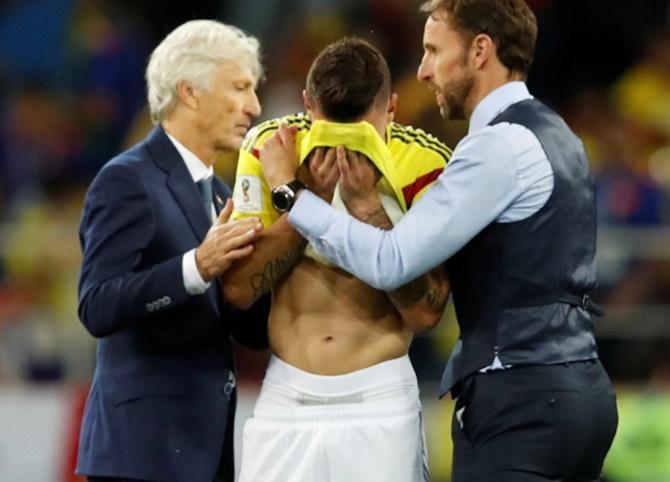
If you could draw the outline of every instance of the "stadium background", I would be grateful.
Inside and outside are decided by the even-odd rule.
[[[76,319],[76,285],[80,260],[77,227],[85,187],[103,163],[118,151],[143,135],[149,128],[144,99],[143,71],[149,52],[170,29],[190,18],[216,18],[240,26],[261,39],[268,79],[259,90],[264,119],[301,110],[300,94],[306,70],[317,52],[330,41],[348,33],[363,36],[379,47],[388,59],[401,103],[396,120],[427,129],[453,146],[466,130],[463,123],[443,123],[429,91],[414,78],[421,52],[422,17],[416,0],[193,0],[170,5],[138,0],[0,0],[0,482],[61,482],[79,480],[71,475],[79,418],[94,365],[94,342]],[[529,81],[531,92],[560,111],[585,143],[591,157],[598,190],[600,288],[596,298],[606,304],[607,317],[596,321],[601,356],[618,388],[621,423],[605,472],[608,482],[670,482],[670,228],[670,38],[668,1],[529,0],[538,17],[540,29],[536,59]],[[437,379],[457,333],[450,309],[441,324],[430,333],[417,338],[411,352],[421,382],[434,481],[447,481],[450,465],[449,421],[451,402],[435,400]],[[237,425],[250,413],[268,355],[238,350],[242,401]],[[235,156],[220,161],[218,172],[232,184]]]

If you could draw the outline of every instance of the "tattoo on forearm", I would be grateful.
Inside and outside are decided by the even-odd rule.
[[[443,311],[448,295],[448,291],[440,279],[436,286],[433,287],[426,295],[426,300],[428,305],[433,311],[438,312]]]
[[[288,251],[279,257],[270,261],[266,264],[261,272],[252,274],[250,279],[250,283],[255,299],[271,290],[275,283],[295,265],[300,258],[303,252],[304,246],[302,246],[298,249]]]
[[[366,223],[385,230],[390,230],[393,228],[393,224],[385,211],[382,206],[378,208],[368,213],[367,212],[367,216],[361,220]]]
[[[372,203],[371,202],[358,207],[350,207],[350,213],[360,221],[373,226],[386,230],[390,230],[393,228],[393,224],[380,201],[377,197],[376,202]]]
[[[420,300],[426,295],[426,291],[428,287],[427,276],[423,275],[412,281],[388,293],[389,297],[397,308],[406,308],[411,306]]]
[[[389,293],[389,297],[397,308],[401,309],[410,307],[416,303],[424,300],[429,309],[437,313],[441,313],[444,309],[448,297],[449,291],[442,276],[432,273],[428,273]]]

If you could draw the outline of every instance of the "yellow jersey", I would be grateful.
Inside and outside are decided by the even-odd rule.
[[[376,187],[381,196],[391,198],[397,206],[399,215],[407,211],[415,200],[420,198],[426,190],[437,178],[444,168],[452,152],[446,145],[433,136],[420,129],[396,123],[391,121],[386,128],[386,140],[385,147],[388,151],[389,160],[383,167],[373,158],[372,160],[384,175]],[[298,127],[296,142],[298,150],[304,146],[313,124],[307,114],[301,113],[266,121],[251,129],[245,138],[240,149],[233,195],[234,206],[233,219],[237,219],[254,216],[259,218],[265,227],[270,226],[281,214],[272,207],[270,189],[264,177],[262,167],[258,159],[259,151],[263,144],[278,128],[283,123]],[[392,220],[397,221],[398,215],[394,215],[392,205],[383,201],[384,206]],[[333,204],[340,209],[345,209],[337,195]]]

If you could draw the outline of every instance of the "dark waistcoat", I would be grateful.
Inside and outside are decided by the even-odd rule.
[[[489,125],[506,122],[524,126],[535,134],[549,159],[554,177],[554,187],[548,201],[538,212],[520,221],[508,223],[493,222],[446,262],[461,335],[444,372],[441,385],[443,395],[466,376],[487,367],[551,364],[597,358],[591,313],[599,311],[588,297],[596,285],[595,260],[596,230],[596,210],[593,184],[587,158],[582,143],[556,113],[533,98],[512,105],[496,117]]]

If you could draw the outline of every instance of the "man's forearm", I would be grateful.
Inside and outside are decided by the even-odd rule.
[[[259,266],[257,270],[251,269],[249,280],[249,284],[251,288],[252,295],[254,299],[271,290],[275,283],[295,265],[301,256],[304,249],[304,245],[299,245],[294,249],[290,249],[272,259],[267,260],[264,266]]]
[[[433,327],[440,321],[448,300],[450,289],[444,268],[441,266],[423,275],[401,287],[388,293],[389,299],[402,316],[405,323],[412,331],[419,332]]]
[[[355,216],[360,220],[366,223],[385,230],[389,230],[393,228],[393,224],[380,202],[379,207],[371,207],[363,211],[362,217]]]
[[[225,299],[237,307],[245,309],[249,307],[260,297],[271,290],[277,281],[283,277],[299,260],[308,242],[289,225],[285,215],[277,220],[273,225],[261,232],[257,240],[254,244],[254,250],[251,256],[235,262],[222,276],[222,289]]]
[[[387,292],[389,298],[402,317],[406,324],[414,331],[419,331],[434,326],[440,319],[449,296],[449,286],[444,269],[441,267],[420,276],[414,280],[392,291]],[[351,214],[361,221],[382,229],[389,230],[393,228],[393,224],[378,198],[372,198],[365,202],[361,202],[350,207]]]

